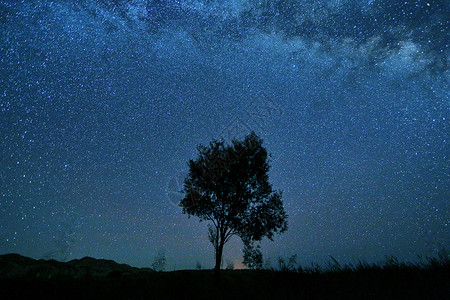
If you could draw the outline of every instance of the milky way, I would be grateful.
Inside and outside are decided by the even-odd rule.
[[[263,257],[275,262],[277,257],[297,254],[299,264],[325,263],[331,255],[343,263],[357,260],[378,261],[386,255],[394,255],[403,260],[415,260],[417,255],[435,255],[439,249],[450,246],[449,220],[450,178],[449,19],[449,1],[354,1],[237,0],[143,1],[135,0],[0,1],[0,253],[14,252],[33,257],[66,260],[88,256],[111,259],[137,266],[149,266],[158,252],[165,251],[170,269],[193,268],[197,261],[207,267],[213,266],[213,250],[208,241],[206,225],[183,215],[177,203],[188,160],[196,157],[196,147],[217,138],[241,137],[252,130],[263,138],[265,146],[272,155],[270,177],[275,189],[283,189],[283,199],[288,216],[288,232],[262,243]],[[225,260],[240,266],[242,243],[236,238],[225,246]]]

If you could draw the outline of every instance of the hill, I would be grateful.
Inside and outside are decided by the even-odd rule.
[[[124,264],[119,264],[112,260],[98,259],[88,257],[72,260],[68,262],[61,262],[53,260],[46,260],[42,259],[38,260],[22,256],[18,254],[8,254],[4,255],[0,255],[0,279],[50,279],[54,278],[61,279],[80,279],[87,278],[118,277],[125,275],[137,274],[141,273],[152,272],[149,268],[141,269]]]

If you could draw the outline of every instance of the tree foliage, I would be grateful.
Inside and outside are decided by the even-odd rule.
[[[260,246],[258,244],[255,248],[255,246],[253,242],[244,240],[244,250],[243,248],[244,258],[243,262],[248,268],[253,269],[262,269],[263,263],[263,258],[262,254],[260,250]]]

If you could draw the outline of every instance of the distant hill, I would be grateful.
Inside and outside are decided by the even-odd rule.
[[[41,279],[60,278],[79,278],[104,277],[119,277],[123,275],[153,272],[153,270],[148,268],[142,269],[137,268],[124,264],[119,264],[112,260],[98,259],[88,257],[72,260],[68,262],[61,262],[53,260],[47,260],[41,259],[37,260],[17,254],[8,254],[4,255],[0,255],[0,278],[4,279],[7,278],[13,279],[18,278],[37,278]]]

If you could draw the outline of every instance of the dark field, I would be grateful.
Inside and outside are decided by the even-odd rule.
[[[102,278],[62,279],[2,279],[0,285],[3,299],[216,299],[379,299],[450,299],[450,269],[448,263],[424,268],[397,265],[383,268],[373,266],[365,268],[316,272],[297,272],[262,270],[223,270],[221,285],[215,289],[213,270],[193,270],[166,272],[151,272],[139,274],[122,275],[118,273]]]

